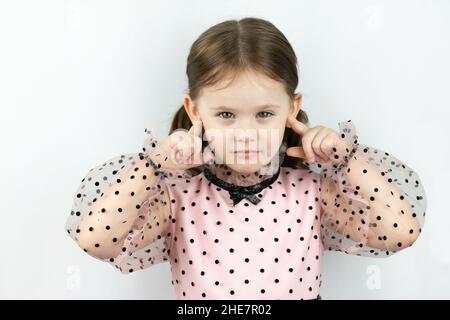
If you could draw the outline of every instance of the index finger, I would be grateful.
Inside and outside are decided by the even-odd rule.
[[[202,139],[202,131],[203,127],[202,122],[200,118],[197,118],[192,121],[193,123],[192,127],[190,128],[189,133]]]
[[[294,116],[289,114],[287,120],[287,124],[297,133],[302,136],[306,133],[306,132],[310,128],[303,123],[297,120]]]

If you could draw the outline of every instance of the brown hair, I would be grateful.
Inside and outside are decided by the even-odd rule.
[[[281,31],[276,28],[270,21],[253,17],[248,17],[240,20],[227,20],[210,27],[197,38],[191,47],[188,57],[186,71],[188,79],[188,91],[193,101],[197,98],[202,87],[213,85],[230,75],[233,80],[241,71],[250,70],[258,71],[274,80],[282,82],[287,93],[293,102],[298,83],[297,58],[292,47]],[[169,134],[180,128],[188,130],[193,126],[183,104],[174,115],[170,129]],[[283,139],[288,147],[301,146],[301,137],[290,128],[286,127]],[[286,156],[281,166],[286,167],[307,169],[300,158]],[[297,116],[297,120],[308,125],[308,115],[301,109]],[[193,172],[199,172],[194,168]]]

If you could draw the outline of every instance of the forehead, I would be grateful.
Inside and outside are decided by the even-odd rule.
[[[251,71],[246,71],[238,74],[230,83],[230,79],[223,80],[213,86],[202,88],[199,96],[196,102],[199,108],[204,108],[222,106],[226,106],[234,108],[242,108],[270,104],[281,105],[289,103],[289,98],[282,83],[274,80],[262,74]]]

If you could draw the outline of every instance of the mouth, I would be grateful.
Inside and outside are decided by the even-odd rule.
[[[235,151],[234,153],[237,157],[241,158],[241,157],[246,159],[251,158],[252,158],[256,157],[259,153],[259,151],[257,150],[238,150],[240,151]]]
[[[259,152],[258,150],[237,150],[239,151],[235,151],[234,153],[239,154],[246,154],[244,155],[251,154],[255,154]]]

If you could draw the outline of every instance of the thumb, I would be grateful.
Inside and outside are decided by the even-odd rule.
[[[205,148],[202,155],[203,163],[206,164],[211,164],[215,163],[215,156],[214,152],[211,147],[209,143]]]
[[[305,158],[306,160],[306,156],[303,147],[295,146],[297,147],[291,147],[287,148],[286,153],[289,156],[294,157]]]

